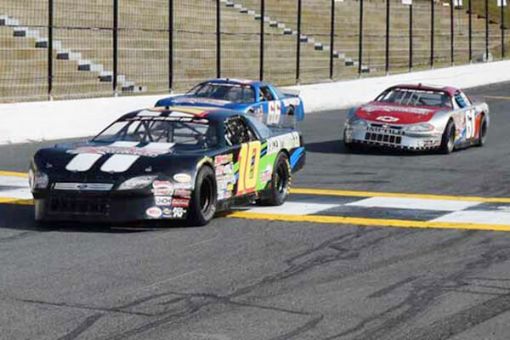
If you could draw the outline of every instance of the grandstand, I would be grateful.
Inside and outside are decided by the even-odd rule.
[[[167,92],[169,87],[169,0],[132,0],[119,2],[118,17],[118,65],[117,88],[113,90],[113,25],[114,9],[110,1],[53,0],[53,72],[51,96],[56,99],[73,98]],[[264,79],[280,85],[296,84],[297,32],[297,0],[265,0],[265,18],[260,16],[260,0],[221,0],[221,76],[258,79],[260,59],[260,21],[264,20],[265,37]],[[48,99],[48,2],[37,0],[0,0],[0,102]],[[359,0],[335,1],[334,79],[350,79],[359,77],[358,68],[363,72],[360,76],[385,75],[385,61],[386,0],[364,0],[362,60],[359,68]],[[196,82],[216,76],[216,0],[174,0],[173,89],[177,91],[186,89]],[[303,0],[302,4],[300,70],[299,83],[309,83],[329,80],[331,0]],[[468,19],[471,14],[473,31],[472,40],[473,61],[482,61],[485,51],[485,18],[467,12],[465,7],[454,9],[454,64],[468,63]],[[391,0],[389,73],[405,72],[409,70],[409,7],[396,0]],[[413,69],[430,68],[431,2],[427,0],[414,0],[413,7]],[[435,2],[434,66],[450,66],[450,3]],[[501,32],[497,19],[491,18],[489,39],[490,51],[495,58],[501,58]]]

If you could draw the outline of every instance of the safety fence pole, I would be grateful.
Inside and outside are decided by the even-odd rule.
[[[301,31],[302,9],[302,0],[298,0],[297,19],[297,41],[296,62],[296,80],[299,85],[300,82],[300,69],[301,47]]]
[[[412,1],[409,6],[409,70],[411,71],[413,67],[413,6]]]
[[[472,0],[468,0],[468,10],[469,14],[468,21],[468,42],[469,48],[468,46],[469,61],[472,62]]]
[[[330,57],[329,72],[330,80],[334,78],[334,51],[335,29],[335,0],[331,0],[331,16],[330,37]]]
[[[359,36],[358,57],[358,74],[361,75],[362,71],[362,65],[363,59],[362,61],[363,51],[363,1],[365,0],[360,0],[359,15]]]
[[[168,23],[168,32],[169,36],[168,37],[169,43],[168,47],[169,51],[168,60],[168,80],[169,92],[172,92],[173,87],[174,69],[173,71],[174,63],[174,51],[173,47],[174,39],[174,7],[173,0],[169,0],[168,6],[169,4],[168,14],[169,18]]]
[[[387,75],[389,72],[389,58],[390,38],[390,0],[386,0],[386,26],[385,47],[385,71]]]
[[[264,28],[265,20],[265,0],[261,0],[261,5],[260,9],[261,13],[260,32],[260,50],[259,54],[260,54],[259,76],[261,82],[264,78],[264,38],[265,30],[264,32],[265,26]]]
[[[48,99],[50,100],[52,99],[53,79],[53,31],[54,9],[54,0],[48,0],[48,34],[47,57],[47,71],[48,93]]]
[[[488,0],[485,0],[485,53],[486,61],[490,60],[489,59],[489,11]]]
[[[500,8],[501,34],[501,49],[502,59],[506,58],[505,57],[505,35],[504,28],[505,30],[504,22],[505,24],[504,12],[504,8],[505,0],[499,0],[500,2],[501,8]]]
[[[450,55],[451,63],[453,66],[454,62],[454,0],[450,0]]]
[[[118,0],[113,0],[113,74],[112,83],[113,91],[116,96],[117,93],[117,85],[118,63]]]
[[[221,21],[221,5],[220,0],[217,0],[216,3],[216,77],[219,78],[221,77]]]
[[[431,0],[431,42],[430,61],[430,66],[433,67],[434,65],[434,23],[434,1],[436,0]]]

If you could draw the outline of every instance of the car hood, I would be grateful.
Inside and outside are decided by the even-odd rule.
[[[368,121],[386,124],[391,124],[402,125],[424,123],[430,121],[436,113],[444,109],[444,108],[424,106],[419,107],[394,104],[389,104],[377,102],[371,102],[358,108],[356,112],[357,117]]]
[[[232,102],[228,101],[215,99],[205,98],[201,98],[188,95],[182,95],[168,98],[160,100],[155,106],[202,106],[223,108],[230,109],[234,109],[238,110],[246,108],[250,104]]]
[[[204,150],[186,151],[173,149],[169,143],[166,150],[161,143],[150,143],[143,146],[132,146],[97,143],[82,143],[84,144],[58,145],[52,148],[41,149],[34,155],[34,167],[46,173],[54,180],[69,181],[96,181],[100,180],[115,181],[136,176],[148,175],[161,173],[168,174],[186,173],[193,176],[196,170],[197,164],[208,154]]]

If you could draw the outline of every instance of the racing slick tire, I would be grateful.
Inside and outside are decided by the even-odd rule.
[[[454,121],[450,120],[447,125],[443,133],[441,143],[439,150],[440,153],[445,154],[449,154],[454,151],[455,141],[455,135],[456,131]]]
[[[477,141],[476,146],[481,147],[485,145],[487,136],[487,121],[485,117],[485,115],[482,115],[480,123],[480,128],[479,137]]]
[[[188,219],[190,224],[196,226],[203,226],[209,223],[216,213],[217,205],[217,186],[214,172],[210,166],[204,166],[199,171],[196,178],[194,191],[193,191],[189,209],[189,217]]]
[[[287,115],[290,116],[294,116],[295,112],[295,110],[293,106],[290,106],[288,110],[287,111]]]
[[[270,191],[269,195],[265,198],[260,200],[259,203],[260,205],[269,206],[279,206],[283,204],[286,200],[289,194],[291,183],[292,176],[291,173],[290,164],[287,156],[284,152],[279,153],[275,162],[275,165],[271,180]]]

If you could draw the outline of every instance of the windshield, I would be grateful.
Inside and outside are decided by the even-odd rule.
[[[449,95],[443,91],[436,91],[402,88],[394,88],[384,92],[375,100],[380,102],[397,104],[411,106],[426,106],[445,107],[452,108],[452,102]]]
[[[254,102],[255,97],[255,93],[253,89],[250,85],[227,84],[213,83],[204,83],[197,86],[187,93],[200,98],[205,98],[235,102],[240,103],[249,103]]]
[[[191,148],[206,148],[214,146],[218,144],[216,127],[207,120],[203,119],[197,120],[175,120],[155,118],[149,119],[137,117],[135,118],[116,122],[109,127],[92,140],[96,142],[111,142],[126,141],[144,143],[171,143],[180,146]]]

